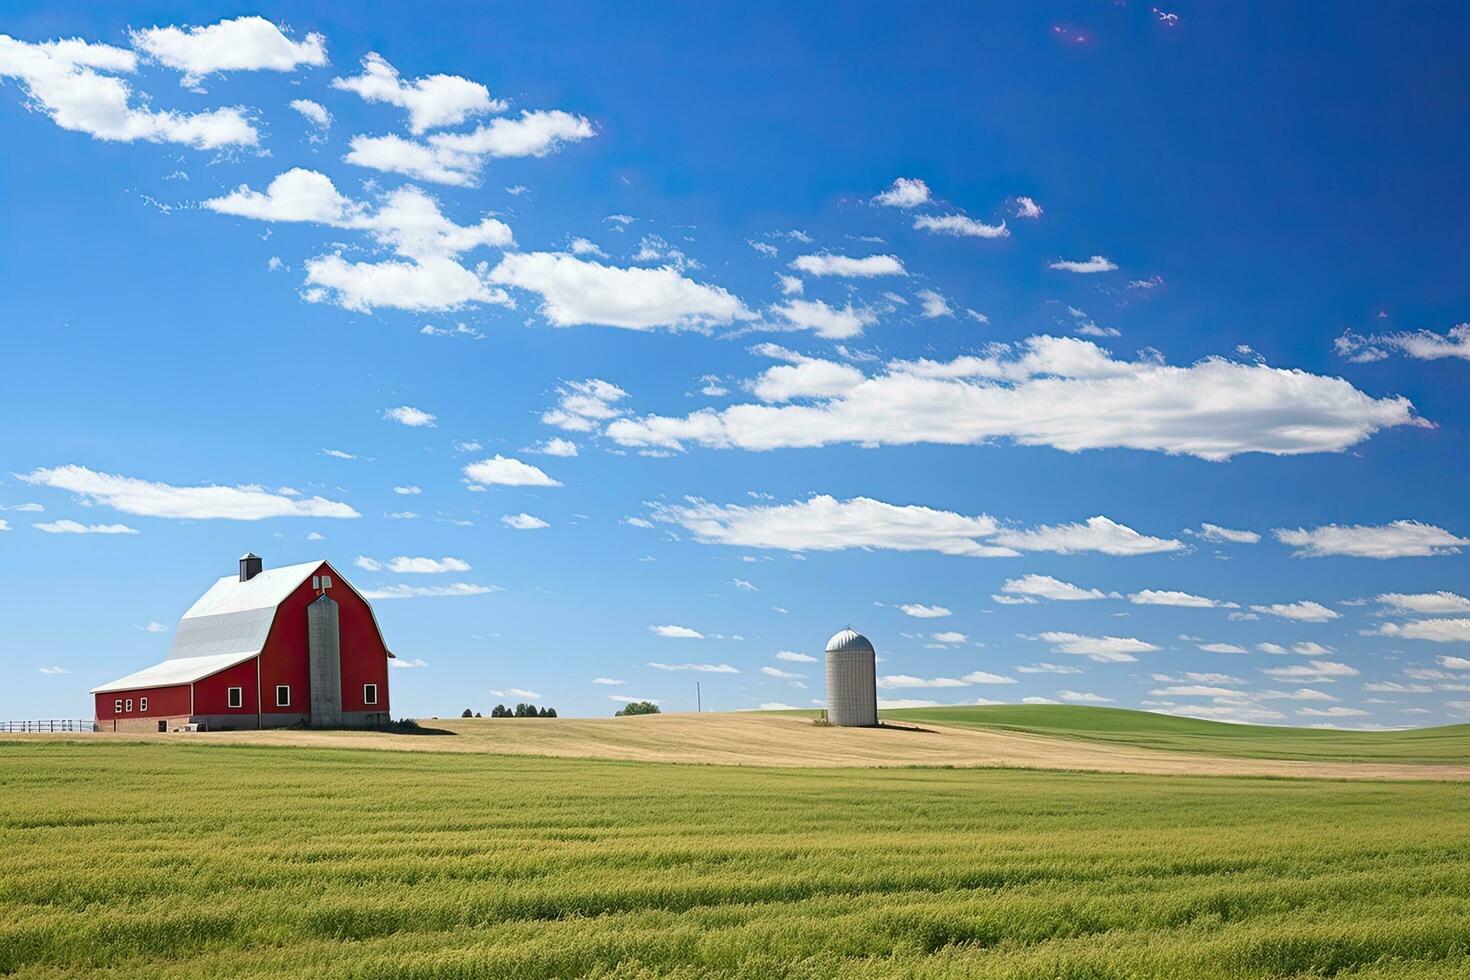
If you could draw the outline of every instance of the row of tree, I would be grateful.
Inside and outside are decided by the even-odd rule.
[[[512,709],[508,708],[502,704],[497,704],[491,711],[489,717],[496,718],[512,717],[523,718],[557,718],[557,710],[548,706],[539,708],[533,704],[525,703],[519,703]],[[466,707],[460,717],[464,718],[478,718],[482,715]]]
[[[627,704],[615,713],[615,716],[632,716],[661,713],[661,709],[656,703],[649,701],[636,701]]]

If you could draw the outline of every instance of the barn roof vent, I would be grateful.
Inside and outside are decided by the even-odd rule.
[[[247,582],[262,571],[262,559],[252,553],[248,553],[239,558],[239,582]]]

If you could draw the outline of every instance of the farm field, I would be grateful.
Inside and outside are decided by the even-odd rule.
[[[1217,722],[1123,709],[1074,705],[987,705],[884,710],[882,716],[892,721],[1019,732],[1128,746],[1247,758],[1420,763],[1462,763],[1470,758],[1470,724],[1380,732],[1264,726]]]
[[[532,977],[742,976],[1375,977],[1465,976],[1470,939],[1470,783],[1219,778],[974,769],[741,768],[503,755],[145,741],[141,740],[0,740],[0,972],[29,977],[113,976]]]
[[[250,732],[149,735],[54,736],[97,742],[158,742],[168,744],[292,746],[315,748],[361,748],[439,753],[482,753],[655,762],[782,767],[897,767],[920,766],[1016,767],[1152,774],[1230,775],[1375,779],[1470,779],[1470,740],[1464,727],[1425,730],[1450,733],[1433,754],[1394,755],[1396,733],[1329,732],[1304,729],[1262,729],[1267,735],[1243,740],[1240,758],[1221,753],[1149,747],[1150,733],[1108,740],[1093,738],[1085,723],[1074,733],[1054,723],[1048,732],[1019,731],[968,722],[968,708],[930,709],[916,716],[896,711],[883,714],[895,727],[863,729],[816,726],[811,713],[759,712],[654,715],[628,718],[508,720],[494,719],[422,720],[426,734],[291,729]],[[1292,749],[1305,743],[1316,755],[1297,758]],[[1165,722],[1182,721],[1211,732],[1215,724],[1168,718]],[[1122,717],[1115,725],[1126,727],[1131,712],[1100,709]],[[0,746],[8,738],[49,738],[49,736],[0,736]],[[1456,759],[1449,754],[1456,745],[1464,746]],[[1340,745],[1343,762],[1330,750]]]

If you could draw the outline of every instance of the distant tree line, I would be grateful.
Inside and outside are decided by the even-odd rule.
[[[556,709],[549,707],[539,707],[529,703],[519,703],[512,709],[508,708],[502,704],[498,704],[490,711],[489,718],[554,718],[558,717]],[[463,718],[482,717],[467,707],[462,714]]]
[[[615,713],[615,717],[644,715],[661,713],[661,709],[657,704],[650,701],[638,701],[629,703]]]

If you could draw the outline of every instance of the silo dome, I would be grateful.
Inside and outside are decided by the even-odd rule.
[[[826,674],[828,701],[828,720],[830,724],[845,727],[865,727],[878,725],[876,698],[876,654],[872,643],[863,635],[849,628],[834,634],[826,646]]]
[[[863,651],[869,653],[875,653],[874,648],[870,641],[863,635],[850,628],[846,628],[831,636],[825,648],[828,653],[848,651]]]

